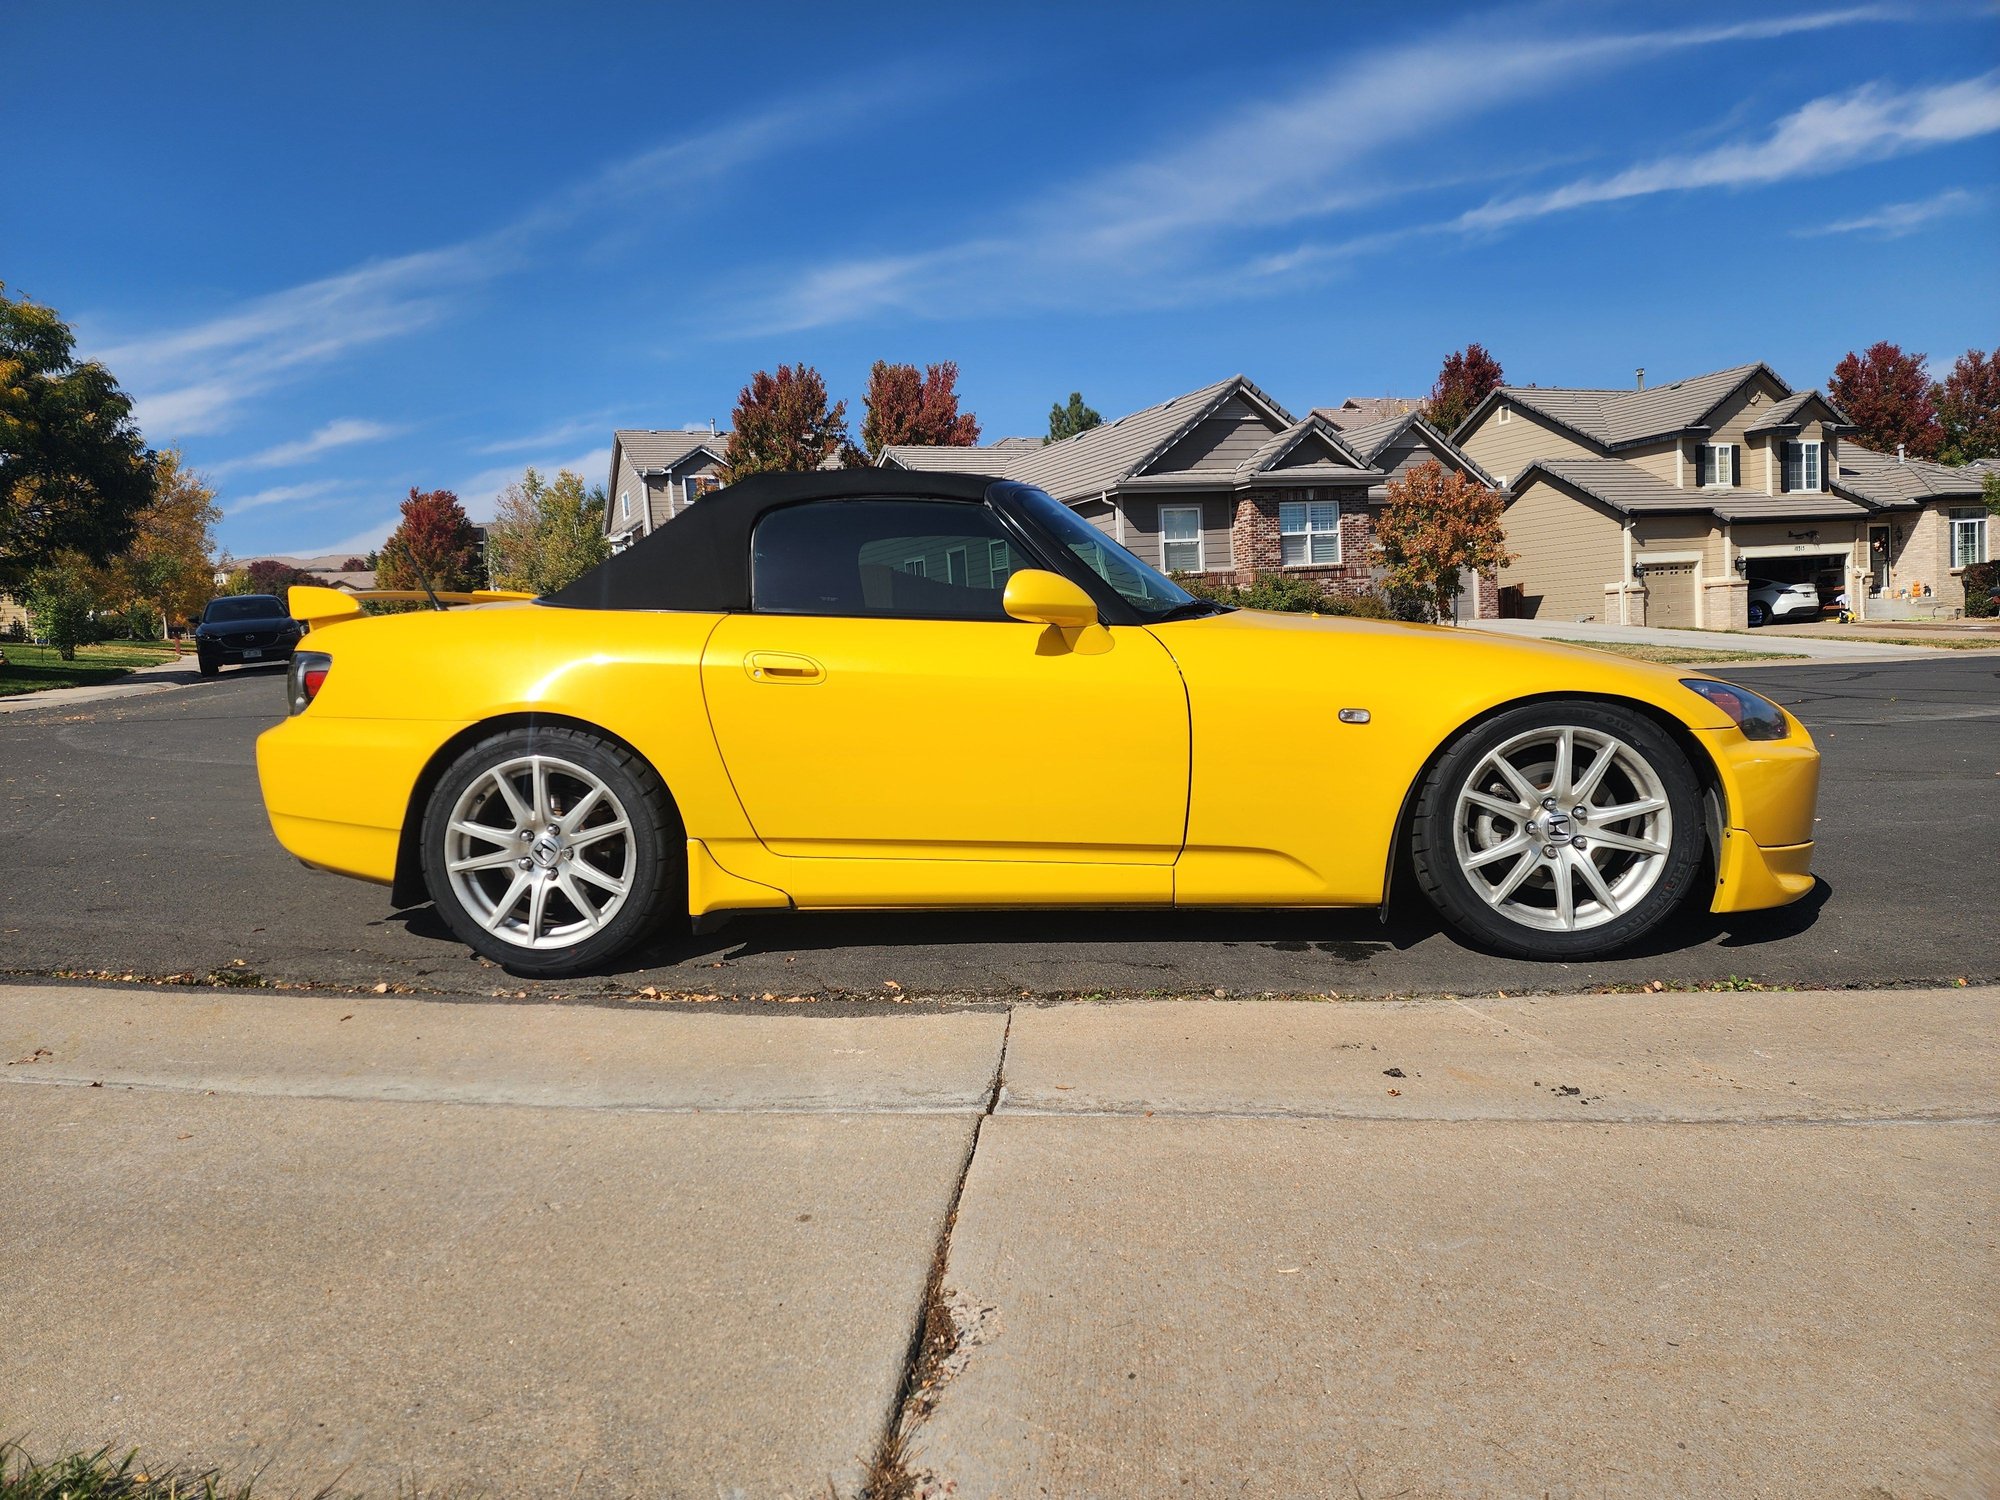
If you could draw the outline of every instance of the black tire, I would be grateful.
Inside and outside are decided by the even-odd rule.
[[[567,727],[504,730],[471,745],[456,759],[434,787],[424,812],[421,834],[422,869],[430,895],[454,934],[477,952],[526,977],[555,978],[596,971],[637,942],[672,925],[684,927],[687,921],[686,843],[681,820],[667,788],[645,760],[602,737]],[[532,947],[508,936],[514,926],[502,912],[502,931],[490,927],[470,909],[447,868],[447,838],[454,810],[470,791],[498,768],[529,757],[546,757],[555,778],[568,779],[562,765],[582,770],[601,784],[628,825],[629,869],[620,865],[630,882],[621,904],[599,929],[560,947]],[[478,874],[471,900],[503,883],[511,890],[513,869],[499,867]],[[557,865],[527,871],[532,878],[561,878]],[[554,910],[577,913],[567,897],[546,897]],[[490,902],[496,908],[506,899],[504,891]],[[498,854],[501,841],[487,840]],[[522,847],[537,848],[539,838]],[[518,925],[526,937],[525,917]]]
[[[1751,601],[1748,606],[1748,624],[1752,627],[1760,627],[1766,624],[1769,618],[1769,611],[1767,606],[1760,601]]]
[[[1608,955],[1637,941],[1682,905],[1699,876],[1705,839],[1698,781],[1683,749],[1650,718],[1618,705],[1581,699],[1539,702],[1503,712],[1473,728],[1445,752],[1424,781],[1413,813],[1411,844],[1417,881],[1448,924],[1475,943],[1516,957],[1569,960]],[[1559,750],[1543,746],[1540,736],[1562,737],[1572,742],[1564,807],[1554,808],[1511,787],[1496,763],[1506,758],[1534,794],[1555,792]],[[1643,815],[1597,822],[1573,816],[1578,805],[1591,814],[1645,806]],[[1533,815],[1513,820],[1487,806],[1494,801],[1518,801]],[[1613,754],[1599,781],[1575,798],[1603,753]],[[1571,930],[1566,930],[1559,885],[1569,890]],[[1594,887],[1580,867],[1587,862],[1597,874]]]
[[[200,675],[204,677],[214,677],[219,674],[220,666],[218,662],[206,656],[198,655],[198,670]]]

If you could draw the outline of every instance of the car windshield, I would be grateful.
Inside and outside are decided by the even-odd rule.
[[[287,610],[276,597],[261,595],[246,595],[214,599],[208,606],[204,615],[204,623],[224,623],[287,617]]]
[[[1024,486],[1019,493],[1020,503],[1029,516],[1118,593],[1148,622],[1216,612],[1223,607],[1200,599],[1136,557],[1124,547],[1042,491]]]

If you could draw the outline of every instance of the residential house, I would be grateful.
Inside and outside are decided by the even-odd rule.
[[[1297,419],[1240,374],[1053,443],[1010,438],[984,447],[891,447],[881,456],[883,465],[989,474],[1035,484],[1163,571],[1248,582],[1261,573],[1278,572],[1320,578],[1339,591],[1359,594],[1374,589],[1381,571],[1373,517],[1384,486],[1414,452],[1431,450],[1468,472],[1477,472],[1442,436],[1410,414],[1374,421],[1350,436],[1322,412]]]
[[[729,434],[716,432],[711,428],[674,430],[618,430],[614,435],[606,509],[606,531],[613,551],[620,551],[719,486]]]
[[[1543,618],[1734,628],[1747,625],[1749,576],[1817,582],[1829,598],[1843,590],[1866,618],[1897,618],[1922,607],[1946,612],[1963,606],[1962,584],[1943,560],[1955,544],[1961,557],[1984,556],[1985,534],[1956,526],[1965,495],[1977,493],[1976,476],[1876,455],[1843,438],[1849,421],[1821,392],[1794,390],[1761,361],[1649,388],[1642,374],[1630,390],[1504,386],[1480,401],[1451,440],[1505,488],[1508,540],[1517,556],[1499,578],[1525,613]]]

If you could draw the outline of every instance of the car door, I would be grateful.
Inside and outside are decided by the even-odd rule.
[[[1080,633],[1009,619],[1000,605],[1008,574],[1032,561],[992,511],[974,502],[855,499],[810,502],[766,514],[753,536],[753,611],[726,617],[707,640],[702,665],[705,698],[722,759],[756,835],[770,853],[799,860],[956,861],[1014,868],[980,887],[1007,900],[1033,900],[1036,863],[1127,867],[1132,878],[1088,886],[1114,900],[1170,900],[1170,868],[1183,843],[1189,769],[1188,706],[1178,670],[1161,644],[1139,626],[1099,626]]]

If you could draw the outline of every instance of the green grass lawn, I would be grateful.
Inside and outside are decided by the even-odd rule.
[[[7,663],[0,667],[0,697],[52,688],[93,685],[111,682],[137,668],[173,659],[177,653],[169,644],[117,643],[77,647],[75,661],[63,662],[57,648],[9,643],[0,647]]]
[[[1558,638],[1559,643],[1577,645],[1618,655],[1636,658],[1662,664],[1685,665],[1807,659],[1800,653],[1746,651],[1620,642],[1592,641]]]

